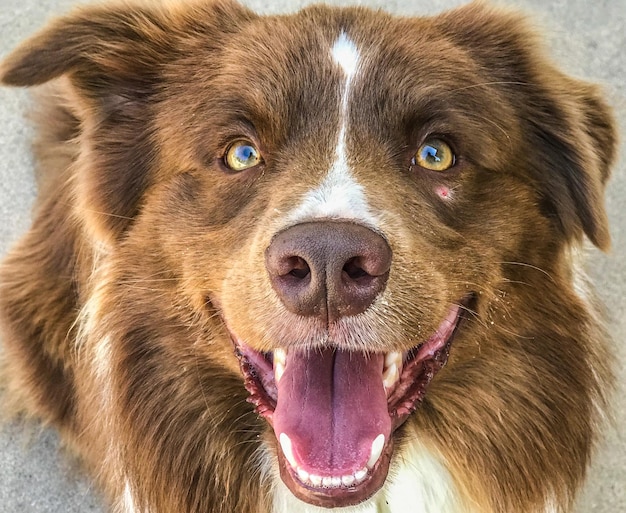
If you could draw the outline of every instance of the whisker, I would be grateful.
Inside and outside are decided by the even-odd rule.
[[[517,265],[522,267],[526,267],[540,272],[547,276],[554,284],[556,282],[555,281],[553,277],[546,271],[545,270],[531,264],[526,263],[522,262],[506,261],[501,261],[500,264],[509,265]]]
[[[530,86],[529,82],[515,81],[491,81],[489,82],[485,82],[474,84],[469,85],[457,88],[445,92],[448,93],[453,93],[462,91],[474,88],[484,87],[496,85],[507,85],[526,86]]]
[[[193,348],[195,359],[194,359],[196,374],[198,381],[199,388],[202,396],[203,401],[208,412],[210,407],[204,390],[203,381],[201,377],[199,360],[200,360],[198,353],[197,347],[194,343]]]
[[[511,145],[511,139],[509,133],[500,125],[493,120],[485,116],[481,116],[476,114],[477,113],[472,113],[472,117],[474,117],[492,125],[500,131],[508,141]],[[465,113],[457,109],[449,109],[450,112],[459,112],[463,114]]]
[[[92,213],[108,217],[123,219],[132,221],[134,218],[117,214],[99,211],[94,209],[89,209],[84,207],[79,210],[86,212]]]
[[[163,282],[180,281],[176,278],[153,278],[155,279],[150,279],[122,280],[118,283],[123,284],[148,283],[152,283],[152,282],[156,283]]]

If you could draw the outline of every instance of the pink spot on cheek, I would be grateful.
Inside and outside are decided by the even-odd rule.
[[[450,200],[452,195],[452,194],[451,190],[447,187],[441,185],[436,187],[435,191],[437,195],[441,198],[445,200]]]

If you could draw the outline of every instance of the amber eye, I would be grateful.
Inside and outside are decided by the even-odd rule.
[[[242,171],[259,165],[262,161],[262,159],[259,151],[253,143],[247,140],[239,140],[232,143],[228,148],[224,157],[224,162],[227,167],[233,171]]]
[[[436,171],[444,171],[455,165],[455,156],[449,145],[443,141],[439,139],[432,138],[425,141],[419,148],[413,159],[412,163],[426,169]]]

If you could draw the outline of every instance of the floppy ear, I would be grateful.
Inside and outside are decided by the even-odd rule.
[[[3,84],[17,86],[31,86],[41,84],[66,73],[74,74],[74,81],[86,91],[96,91],[122,84],[127,80],[134,85],[141,80],[140,76],[159,61],[158,43],[164,44],[162,21],[154,12],[144,9],[134,9],[126,8],[117,10],[101,8],[83,8],[68,16],[55,20],[45,29],[21,45],[1,64],[0,75]]]
[[[617,140],[614,123],[610,110],[604,101],[598,88],[553,71],[555,82],[551,88],[539,93],[539,99],[528,105],[527,132],[528,154],[539,148],[541,154],[532,158],[535,178],[543,194],[544,211],[558,221],[559,227],[569,237],[579,237],[581,229],[598,248],[607,251],[610,246],[610,236],[604,198],[604,189],[616,156]]]
[[[505,92],[506,98],[510,98],[517,113],[524,143],[518,158],[538,190],[540,205],[544,214],[552,220],[560,232],[568,239],[581,239],[583,232],[599,248],[607,250],[610,245],[608,222],[604,204],[604,188],[616,155],[617,142],[614,120],[599,88],[564,75],[545,57],[535,32],[524,18],[516,13],[490,8],[481,3],[474,3],[451,12],[441,20],[444,33],[468,50],[477,60],[486,74],[491,86]]]
[[[227,30],[235,30],[252,14],[237,4],[221,0],[216,2],[167,8],[134,6],[124,3],[110,7],[86,7],[59,19],[16,49],[0,66],[0,81],[6,85],[34,86],[64,75],[69,82],[72,113],[80,120],[80,154],[74,168],[78,207],[99,238],[116,238],[126,230],[139,210],[141,197],[153,180],[151,170],[155,168],[158,155],[152,141],[152,117],[164,84],[163,71],[169,62],[176,59],[183,51],[185,38],[202,37],[216,45]]]

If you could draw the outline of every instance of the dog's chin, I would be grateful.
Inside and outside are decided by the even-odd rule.
[[[361,503],[377,492],[385,483],[393,453],[395,432],[421,403],[430,382],[447,361],[451,345],[473,296],[469,296],[450,307],[446,316],[429,338],[405,352],[371,353],[345,350],[337,346],[328,345],[310,350],[277,348],[271,352],[258,352],[231,331],[247,391],[251,394],[248,400],[272,427],[276,438],[276,452],[282,480],[294,495],[305,502],[322,507],[343,507]]]

